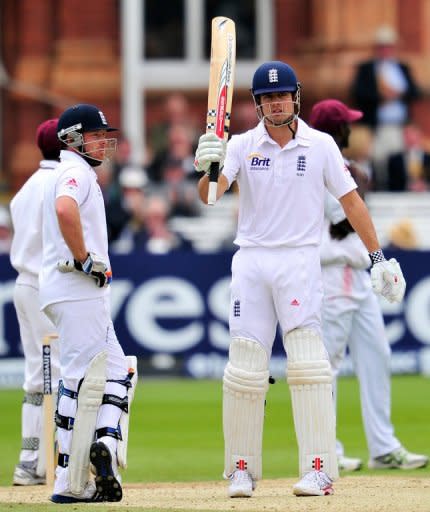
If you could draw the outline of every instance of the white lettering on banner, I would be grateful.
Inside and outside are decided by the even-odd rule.
[[[7,281],[0,284],[0,355],[7,355],[10,349],[6,341],[5,332],[5,304],[13,302],[13,295],[15,283],[15,279],[10,281]],[[14,344],[18,343],[19,339],[17,340],[12,340]]]
[[[230,284],[231,278],[228,276],[215,282],[208,294],[208,305],[209,309],[213,315],[222,321],[213,320],[209,324],[209,340],[212,345],[218,349],[228,351],[230,339],[229,329],[227,325],[229,317],[230,295]]]
[[[199,343],[202,339],[204,334],[204,325],[202,321],[190,321],[186,327],[171,329],[163,328],[157,320],[166,319],[176,319],[181,320],[201,317],[204,313],[204,303],[197,288],[185,280],[172,277],[163,277],[149,280],[136,288],[129,301],[125,312],[128,329],[137,342],[146,348],[159,352],[180,352],[188,349]]]
[[[426,344],[430,344],[430,278],[426,278],[421,280],[413,287],[408,296],[405,312],[405,319],[410,331],[416,339]]]

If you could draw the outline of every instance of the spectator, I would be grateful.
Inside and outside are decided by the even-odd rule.
[[[405,148],[403,152],[396,153],[390,156],[388,160],[388,190],[393,191],[402,191],[406,190],[419,192],[428,190],[430,182],[430,154],[424,149],[422,133],[417,125],[410,123],[404,127],[403,133]]]
[[[417,249],[419,245],[418,240],[414,226],[410,219],[406,218],[400,220],[391,227],[389,234],[389,243],[388,248],[391,249],[412,250]]]
[[[191,244],[169,228],[168,224],[169,210],[169,203],[161,196],[150,196],[147,200],[143,211],[144,229],[137,233],[135,238],[136,248],[140,249],[144,248],[147,251],[154,254],[165,254],[172,251],[182,249],[191,249]]]
[[[170,216],[196,216],[200,214],[200,203],[197,191],[194,185],[187,180],[186,172],[180,160],[175,159],[171,159],[167,161],[162,169],[162,176],[163,180],[159,188],[160,193],[163,194],[170,205]]]
[[[163,153],[169,149],[168,136],[169,128],[174,125],[186,123],[190,129],[191,133],[191,139],[194,140],[195,136],[195,127],[196,123],[191,118],[191,109],[190,104],[186,96],[181,93],[173,93],[166,98],[163,96],[162,119],[150,129],[149,138],[149,144],[154,154],[158,155]]]
[[[376,182],[378,188],[386,189],[386,163],[388,155],[401,150],[403,146],[402,127],[410,118],[410,107],[413,101],[417,100],[421,94],[408,65],[397,58],[397,51],[398,35],[392,27],[382,26],[375,32],[374,47],[374,55],[371,59],[359,64],[352,85],[352,95],[357,107],[363,112],[363,122],[374,130],[375,140],[373,158],[375,162]]]
[[[373,189],[374,172],[372,160],[373,144],[373,134],[369,127],[355,123],[351,125],[351,132],[349,138],[349,146],[342,151],[345,158],[356,163],[366,175],[368,179],[368,190]]]
[[[130,211],[131,215],[120,236],[111,246],[112,252],[118,254],[127,254],[134,251],[146,251],[155,254],[165,254],[171,251],[185,248],[190,249],[191,245],[178,235],[171,230],[168,225],[169,209],[169,204],[163,196],[155,195],[150,196],[144,200],[136,195],[134,200],[130,203]]]
[[[125,236],[128,230],[123,231],[135,214],[136,210],[141,208],[145,199],[144,191],[143,190],[148,181],[145,171],[139,167],[130,165],[125,167],[121,170],[118,178],[119,190],[119,195],[106,203],[106,215],[108,231],[108,239],[110,244],[121,237],[122,240],[121,245],[130,237]]]
[[[169,161],[174,160],[178,162],[183,169],[185,178],[190,178],[195,179],[193,166],[194,160],[194,144],[193,133],[189,125],[182,121],[170,125],[167,131],[167,140],[166,138],[167,147],[162,151],[157,153],[153,161],[148,169],[149,178],[154,182],[162,182],[164,177],[163,174],[163,168]]]

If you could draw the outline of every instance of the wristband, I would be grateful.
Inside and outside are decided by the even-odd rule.
[[[382,249],[379,249],[370,253],[369,254],[370,259],[373,267],[376,263],[382,262],[386,260],[382,251]]]

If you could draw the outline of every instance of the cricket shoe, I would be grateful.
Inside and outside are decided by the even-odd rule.
[[[89,481],[86,485],[83,492],[79,495],[73,494],[69,491],[67,491],[51,494],[50,501],[57,504],[64,504],[83,503],[87,503],[95,501],[96,490],[95,485],[93,481]]]
[[[13,485],[18,486],[28,486],[45,484],[46,480],[45,476],[41,476],[37,474],[36,469],[37,465],[37,461],[31,462],[24,462],[19,463],[15,468],[13,478]]]
[[[235,470],[230,476],[229,478],[231,482],[229,486],[228,493],[229,497],[233,498],[238,497],[251,497],[254,489],[255,489],[255,483],[250,473],[246,470]]]
[[[331,478],[325,473],[321,471],[313,470],[304,475],[300,481],[293,486],[293,494],[297,496],[322,496],[334,494],[333,485],[332,487],[333,482]]]
[[[385,455],[370,459],[367,466],[371,469],[386,469],[395,468],[407,470],[421,468],[427,466],[429,460],[429,456],[409,452],[402,446],[397,449]]]
[[[362,460],[358,458],[348,457],[343,455],[339,455],[341,456],[338,456],[338,467],[340,471],[345,471],[349,472],[356,471],[360,470],[362,467]]]
[[[122,499],[122,489],[119,476],[114,474],[112,463],[112,457],[108,447],[102,441],[97,441],[92,444],[90,450],[90,460],[95,470],[95,475],[96,494],[93,501],[100,501],[117,502]]]

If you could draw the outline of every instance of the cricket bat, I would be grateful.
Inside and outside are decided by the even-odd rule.
[[[235,65],[236,47],[236,42],[235,23],[230,18],[220,16],[212,19],[211,32],[211,45],[210,72],[208,94],[208,104],[206,132],[213,132],[220,138],[228,139],[232,104]],[[219,171],[219,163],[215,162],[211,164],[209,179],[208,200],[208,205],[214,205],[217,198],[217,186]]]

